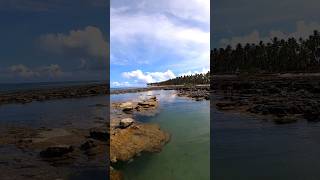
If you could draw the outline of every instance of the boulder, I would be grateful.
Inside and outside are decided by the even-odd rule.
[[[133,124],[134,122],[135,121],[131,118],[123,118],[125,119],[121,119],[119,125],[120,128],[126,128]]]
[[[121,103],[119,107],[124,111],[130,111],[134,109],[133,103],[131,102],[124,102],[126,103]]]

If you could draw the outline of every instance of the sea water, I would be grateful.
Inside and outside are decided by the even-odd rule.
[[[164,146],[161,152],[157,153],[143,153],[140,157],[135,157],[133,161],[128,162],[121,165],[120,169],[124,174],[126,180],[209,180],[210,178],[210,101],[195,101],[191,99],[177,96],[175,91],[170,91],[161,90],[157,91],[150,91],[141,93],[137,93],[114,95],[111,96],[111,101],[122,101],[143,99],[155,95],[159,101],[159,113],[153,117],[137,117],[137,119],[146,123],[156,123],[160,125],[161,129],[170,133],[171,137],[169,143]]]
[[[211,111],[213,137],[211,140],[213,144],[213,162],[212,166],[213,174],[213,179],[222,180],[277,180],[319,180],[320,174],[319,168],[320,166],[320,123],[309,123],[305,121],[301,121],[296,123],[280,125],[274,123],[269,119],[264,119],[236,113],[231,113],[219,112],[214,107]]]

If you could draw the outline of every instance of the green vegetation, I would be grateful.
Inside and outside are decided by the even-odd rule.
[[[146,85],[151,86],[156,86],[173,85],[197,85],[206,84],[210,84],[210,72],[209,72],[205,74],[199,74],[189,75],[177,77],[173,79],[170,79],[166,81],[154,83],[149,83]]]
[[[214,49],[211,53],[211,63],[213,74],[221,74],[252,73],[286,73],[293,72],[291,73],[300,72],[320,72],[320,37],[319,32],[315,30],[313,34],[306,39],[300,38],[298,41],[294,38],[290,38],[286,40],[282,39],[280,40],[276,37],[272,39],[272,42],[266,44],[262,41],[258,44],[247,44],[243,47],[240,43],[233,49],[229,44],[226,48]]]

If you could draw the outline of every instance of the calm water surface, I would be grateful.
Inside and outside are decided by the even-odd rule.
[[[210,116],[210,106],[209,101],[202,101],[200,102],[176,96],[174,91],[161,91],[152,91],[140,93],[113,95],[111,97],[111,101],[126,101],[129,99],[137,99],[144,98],[151,95],[155,95],[158,97],[160,105],[160,113],[153,117],[142,118],[138,119],[147,122],[156,123],[160,125],[162,129],[170,133],[171,135],[171,140],[163,149],[160,153],[143,154],[139,157],[135,158],[132,162],[124,164],[121,168],[125,175],[126,180],[210,180]]]
[[[107,107],[96,107],[95,104],[107,104],[108,100],[109,100],[107,96],[98,96],[96,97],[56,100],[40,102],[34,102],[26,104],[12,104],[0,106],[0,131],[4,133],[7,128],[14,127],[29,127],[37,129],[41,127],[54,128],[73,128],[86,129],[102,125],[107,113]],[[70,174],[70,179],[85,180],[97,179],[98,180],[105,180],[107,179],[105,166],[98,166],[93,163],[89,163],[84,165],[71,167],[67,166],[56,167],[57,173],[66,174]],[[37,153],[32,154],[23,152],[16,148],[10,148],[6,146],[0,146],[0,161],[10,163],[15,162],[14,159],[32,159],[37,165],[44,163],[42,168],[53,168],[46,163],[38,160]],[[95,122],[99,120],[99,123]]]
[[[269,121],[264,120],[242,115],[218,112],[216,109],[212,109],[211,114],[213,125],[213,163],[213,179],[222,180],[305,180],[320,180],[320,173],[319,169],[320,165],[320,123],[312,123],[302,122],[285,125],[276,125]]]

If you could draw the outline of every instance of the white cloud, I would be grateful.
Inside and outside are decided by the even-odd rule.
[[[14,74],[14,75],[26,78],[35,77],[33,76],[38,76],[39,74],[26,66],[21,64],[17,64],[19,65],[13,65],[10,67],[9,68],[9,72]]]
[[[111,87],[131,87],[132,85],[128,82],[121,82],[113,81],[115,82],[111,82]]]
[[[107,58],[108,54],[108,50],[107,43],[100,29],[92,26],[88,26],[83,29],[77,30],[72,30],[67,34],[60,33],[52,34],[47,34],[40,36],[39,41],[42,46],[41,47],[51,52],[58,53],[69,53],[72,51],[76,51],[80,54],[81,53],[86,53],[87,55],[99,58]]]
[[[145,73],[138,69],[138,70],[133,71],[129,72],[126,72],[122,73],[122,76],[125,78],[130,79],[134,79],[141,83],[150,83],[163,81],[174,78],[176,77],[174,73],[170,70],[168,70],[164,72],[147,72]]]
[[[201,74],[205,74],[209,72],[211,70],[208,68],[204,68],[200,71],[189,71],[182,73],[181,73],[177,76],[185,76],[190,75]]]
[[[151,1],[141,1],[136,8],[125,6],[111,8],[111,27],[110,31],[111,43],[111,63],[116,64],[129,65],[128,61],[135,61],[140,60],[140,57],[135,57],[135,53],[138,53],[135,46],[142,46],[147,47],[144,54],[148,56],[146,60],[140,61],[146,64],[153,64],[149,61],[155,61],[153,57],[162,51],[172,53],[179,57],[177,60],[173,60],[171,65],[180,65],[180,67],[191,67],[196,68],[209,67],[210,37],[209,29],[192,23],[178,20],[167,15],[168,12],[188,21],[192,20],[204,23],[209,27],[210,0],[192,0],[187,2],[180,0],[165,1],[150,2]],[[156,3],[158,8],[154,7]],[[128,60],[131,56],[133,57]]]
[[[229,39],[221,39],[220,43],[224,48],[226,45],[230,45],[234,47],[239,43],[243,44],[250,43],[257,43],[261,41],[268,42],[270,42],[273,37],[279,37],[277,38],[287,39],[291,37],[298,38],[303,37],[301,38],[306,38],[313,33],[314,30],[320,30],[320,24],[319,24],[315,22],[306,23],[305,21],[298,21],[296,24],[296,29],[294,32],[288,33],[281,31],[277,30],[273,30],[269,32],[268,36],[261,36],[261,34],[256,30],[255,30],[251,33],[247,35],[241,36],[233,37]]]
[[[45,77],[51,77],[55,78],[56,77],[60,77],[64,75],[64,73],[60,67],[59,65],[53,64],[47,66],[43,66],[34,68],[31,68],[27,66],[22,64],[17,64],[19,65],[13,65],[8,68],[7,73],[8,73],[12,76],[24,78],[28,78]]]

